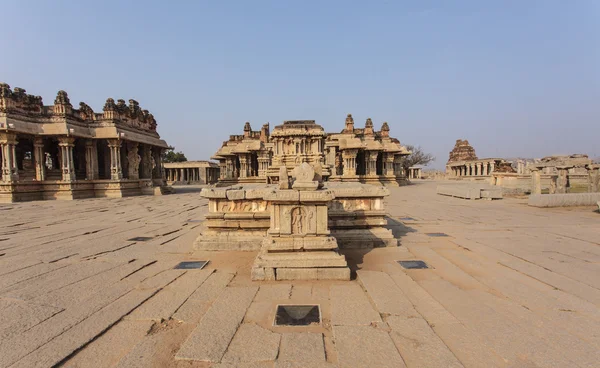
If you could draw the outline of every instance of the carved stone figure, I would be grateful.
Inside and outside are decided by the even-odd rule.
[[[305,219],[304,212],[303,208],[299,207],[297,207],[292,210],[292,215],[291,224],[292,234],[304,234],[304,229],[305,229],[304,225]]]

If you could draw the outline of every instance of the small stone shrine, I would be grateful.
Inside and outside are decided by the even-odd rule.
[[[252,280],[294,280],[325,279],[350,280],[350,271],[344,256],[339,254],[337,240],[330,235],[328,227],[328,203],[336,197],[333,191],[319,188],[323,185],[319,181],[321,166],[313,167],[307,163],[303,163],[292,171],[294,179],[291,190],[287,181],[287,170],[281,170],[280,189],[274,189],[266,194],[264,199],[270,202],[270,226],[253,266]]]

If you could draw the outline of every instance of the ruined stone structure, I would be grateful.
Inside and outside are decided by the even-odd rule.
[[[498,158],[477,159],[474,148],[468,143],[468,140],[457,140],[454,148],[449,154],[449,159],[446,165],[446,175],[450,178],[465,179],[469,179],[473,180],[490,178],[493,172],[497,171],[501,167],[505,170],[507,170],[506,160]]]
[[[187,161],[183,162],[163,163],[167,184],[213,184],[217,182],[219,175],[219,167],[217,163],[206,161]]]
[[[292,170],[293,182],[288,181],[286,167],[281,167],[281,181],[277,184],[252,184],[238,185],[225,188],[204,188],[200,195],[209,199],[208,212],[201,232],[195,243],[195,250],[261,250],[253,271],[254,279],[347,279],[349,275],[345,259],[337,254],[337,249],[398,246],[397,240],[388,228],[383,198],[390,194],[386,187],[357,183],[322,182],[322,167],[317,163],[311,167],[307,162]],[[278,273],[277,268],[285,269]]]
[[[68,199],[94,197],[118,197],[132,195],[159,193],[164,184],[161,157],[162,151],[168,147],[156,131],[157,124],[152,114],[141,109],[137,101],[130,99],[128,105],[122,100],[107,99],[102,113],[95,113],[86,103],[81,102],[78,109],[73,108],[66,91],[59,91],[53,105],[44,106],[41,97],[27,94],[24,89],[18,88],[11,89],[9,85],[0,82],[0,159],[2,166],[0,181],[0,202],[48,199]]]
[[[473,147],[469,144],[468,140],[457,139],[454,148],[449,154],[449,158],[448,163],[454,162],[467,161],[473,161],[478,159],[476,155]]]
[[[547,193],[554,194],[596,192],[595,180],[596,166],[587,155],[579,154],[564,156],[550,156],[539,159],[521,159],[513,160],[513,165],[516,166],[516,170],[504,172],[497,170],[492,175],[491,184],[503,187],[507,191],[512,191],[524,193],[529,192],[533,194]]]
[[[322,165],[322,177],[327,181],[355,182],[398,185],[406,182],[405,174],[400,164],[401,158],[411,153],[402,146],[398,140],[389,136],[389,126],[384,122],[380,131],[375,131],[371,119],[367,120],[364,128],[355,128],[352,116],[348,114],[344,130],[339,133],[326,133],[323,128],[312,120],[286,121],[281,125],[276,126],[271,134],[268,124],[263,125],[260,131],[253,131],[249,123],[244,124],[244,135],[232,135],[211,158],[219,161],[220,169],[219,184],[228,185],[243,183],[254,183],[277,182],[279,177],[279,167],[284,166],[290,169],[304,162],[311,164],[318,162]]]
[[[552,156],[546,157],[529,164],[527,168],[531,173],[531,194],[541,194],[543,189],[547,189],[549,194],[565,194],[569,192],[598,192],[598,172],[600,165],[593,163],[587,155],[579,154],[567,156]]]
[[[246,184],[222,188],[204,188],[200,195],[209,200],[208,208],[209,212],[206,216],[201,233],[194,244],[197,250],[258,250],[271,225],[271,203],[268,199],[271,192],[276,189],[287,189],[288,187],[272,184]],[[379,186],[355,183],[343,183],[325,182],[323,188],[331,191],[335,197],[327,202],[328,228],[337,241],[340,248],[368,248],[390,246],[397,246],[397,242],[390,230],[386,228],[387,222],[383,198],[389,194],[388,189]]]
[[[269,192],[265,195],[265,199],[270,203],[270,224],[266,238],[262,241],[261,249],[254,262],[252,273],[252,280],[290,280],[325,279],[350,280],[350,271],[344,256],[339,254],[336,238],[331,236],[328,227],[328,208],[327,203],[336,198],[332,190],[319,189],[319,181],[314,179],[320,177],[320,173],[315,174],[313,167],[307,163],[303,163],[294,169],[294,182],[291,189],[276,189]]]
[[[416,167],[410,167],[407,169],[407,173],[406,175],[408,179],[421,179],[422,177],[422,167],[418,166],[414,166]]]

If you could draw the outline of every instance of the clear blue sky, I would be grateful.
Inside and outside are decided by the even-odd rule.
[[[82,100],[99,112],[107,97],[134,99],[156,116],[160,135],[190,159],[207,159],[230,134],[241,134],[244,122],[249,120],[256,131],[267,120],[273,126],[292,119],[314,119],[329,131],[341,131],[347,113],[352,113],[359,128],[369,116],[377,128],[387,120],[392,134],[404,144],[418,144],[438,158],[433,167],[443,167],[457,138],[468,138],[480,157],[537,157],[562,153],[585,153],[600,157],[600,1],[376,1],[122,1],[3,1],[1,6],[2,30],[0,34],[0,80],[43,97],[45,104],[51,104],[59,88],[67,91],[75,107]]]

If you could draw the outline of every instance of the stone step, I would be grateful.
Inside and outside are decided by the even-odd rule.
[[[296,268],[319,267],[347,267],[347,263],[344,256],[332,251],[327,252],[317,251],[313,251],[309,252],[293,252],[271,253],[260,253],[255,262],[255,266],[277,268]]]
[[[312,268],[275,268],[275,279],[278,280],[341,280],[343,281],[350,280],[350,269],[347,267],[316,267]]]

